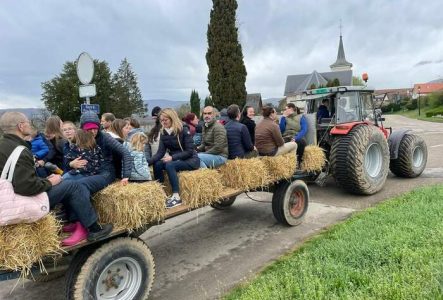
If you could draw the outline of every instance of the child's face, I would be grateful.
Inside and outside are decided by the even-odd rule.
[[[69,140],[72,140],[75,134],[75,128],[70,124],[66,124],[68,125],[63,125],[62,129],[63,131],[64,136]]]
[[[122,132],[124,137],[126,138],[129,132],[132,128],[129,124],[127,124],[123,127]]]

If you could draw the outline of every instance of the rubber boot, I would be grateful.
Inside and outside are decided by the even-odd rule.
[[[79,243],[84,240],[88,237],[88,232],[86,228],[82,225],[79,223],[76,227],[74,231],[71,236],[67,238],[62,241],[62,246],[73,246]]]
[[[76,222],[74,223],[70,223],[66,225],[63,226],[62,231],[65,232],[74,232],[77,226],[82,224],[79,223],[81,222]]]

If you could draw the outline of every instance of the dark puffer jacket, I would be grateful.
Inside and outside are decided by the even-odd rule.
[[[129,151],[120,143],[116,139],[112,138],[109,134],[99,131],[98,132],[96,138],[97,145],[101,148],[104,160],[101,166],[101,171],[105,171],[115,173],[115,168],[114,161],[121,160],[122,162],[122,174],[116,174],[117,177],[129,178],[131,174],[132,166],[132,158]],[[88,111],[81,115],[80,122],[82,128],[85,123],[94,123],[100,126],[100,121],[97,115],[93,112]]]
[[[170,136],[164,129],[160,136],[159,148],[156,154],[152,158],[148,160],[149,164],[153,164],[159,160],[165,155],[167,150],[171,156],[173,161],[179,160],[186,161],[195,169],[198,169],[200,165],[200,161],[194,148],[193,140],[188,130],[185,129],[177,135],[172,132]]]
[[[229,155],[228,158],[233,159],[238,157],[243,158],[247,152],[254,150],[254,145],[252,144],[248,129],[245,125],[235,120],[230,120],[225,126],[227,134]]]

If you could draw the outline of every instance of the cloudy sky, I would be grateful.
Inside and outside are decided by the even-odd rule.
[[[208,71],[205,58],[207,46],[206,33],[212,1],[208,0],[149,0],[139,1],[95,0],[49,1],[0,0],[0,108],[25,107],[42,107],[41,96],[41,83],[60,73],[65,62],[75,60],[81,52],[86,51],[94,58],[108,62],[112,72],[116,71],[121,60],[126,57],[136,72],[144,99],[188,100],[192,89],[196,89],[202,98],[208,94],[206,79]],[[253,0],[238,0],[237,20],[244,58],[248,74],[246,86],[249,93],[260,92],[264,98],[283,96],[286,75],[327,71],[336,58],[339,39],[339,22],[342,18],[342,33],[347,60],[354,64],[354,75],[369,72],[369,85],[378,88],[393,88],[410,87],[414,83],[425,82],[443,77],[443,24],[441,20],[443,2],[426,0],[419,1],[381,0],[351,1]]]

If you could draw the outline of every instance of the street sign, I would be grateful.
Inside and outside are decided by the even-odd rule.
[[[81,112],[82,114],[87,111],[91,111],[97,113],[95,114],[100,114],[100,108],[99,104],[81,104]]]
[[[95,84],[88,84],[86,85],[80,85],[79,88],[79,96],[82,98],[87,98],[96,96],[96,88]]]
[[[79,55],[79,56],[77,60],[77,74],[79,79],[81,83],[86,85],[90,83],[93,77],[94,73],[94,64],[93,60],[89,54],[85,52],[84,52]]]

